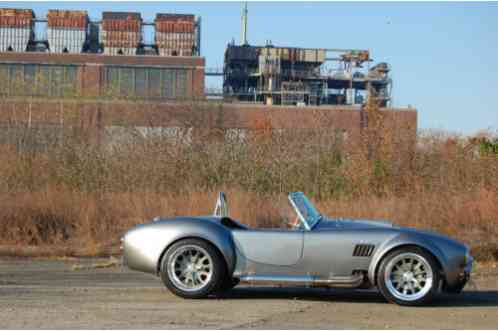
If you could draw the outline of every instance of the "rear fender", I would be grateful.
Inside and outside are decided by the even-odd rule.
[[[168,248],[177,241],[188,238],[198,238],[207,241],[216,247],[224,257],[229,273],[233,272],[236,259],[234,246],[231,231],[220,224],[210,220],[190,218],[181,218],[177,219],[163,220],[139,226],[129,231],[124,238],[124,258],[129,268],[135,270],[156,274],[160,269],[160,265],[162,257]]]
[[[221,231],[215,231],[215,232],[207,234],[199,232],[189,235],[179,237],[172,242],[164,248],[157,262],[157,268],[156,273],[160,272],[161,265],[161,261],[164,255],[169,248],[175,243],[181,240],[188,239],[200,239],[205,241],[211,244],[216,247],[223,257],[226,263],[228,273],[231,275],[235,269],[236,259],[236,255],[233,240],[231,234],[227,235]]]

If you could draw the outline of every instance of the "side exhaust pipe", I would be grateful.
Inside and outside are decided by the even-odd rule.
[[[328,279],[322,279],[311,276],[278,276],[248,275],[241,276],[239,279],[241,284],[257,285],[282,285],[295,286],[318,287],[330,287],[353,288],[359,287],[364,282],[364,274],[359,273],[353,275],[350,277],[336,277]]]

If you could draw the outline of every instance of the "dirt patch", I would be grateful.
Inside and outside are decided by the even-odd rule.
[[[82,264],[75,264],[71,267],[73,271],[84,270],[95,269],[108,268],[117,267],[121,265],[120,260],[112,257],[108,259],[110,260],[95,263],[88,265],[87,263],[86,265]]]

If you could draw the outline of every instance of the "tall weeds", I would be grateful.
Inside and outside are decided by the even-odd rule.
[[[47,127],[5,122],[0,137],[0,245],[35,246],[64,245],[66,254],[98,254],[118,245],[120,236],[127,228],[158,215],[166,216],[211,214],[217,190],[227,191],[231,212],[234,217],[252,226],[279,226],[287,213],[286,194],[291,191],[304,191],[331,217],[389,219],[399,224],[440,231],[470,243],[481,259],[498,258],[498,155],[492,152],[483,153],[474,139],[433,131],[419,133],[414,147],[407,148],[395,143],[392,128],[384,127],[382,114],[371,102],[367,108],[369,124],[357,145],[346,147],[348,138],[342,131],[327,129],[285,131],[272,129],[271,123],[262,123],[251,132],[179,129],[166,131],[123,126],[106,129],[97,143],[89,141],[86,130],[72,126]]]

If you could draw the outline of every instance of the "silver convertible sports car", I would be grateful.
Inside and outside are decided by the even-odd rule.
[[[400,227],[387,222],[360,220],[328,219],[320,214],[307,197],[301,192],[289,194],[289,201],[295,214],[284,228],[255,229],[250,228],[230,218],[225,194],[220,193],[213,216],[194,217],[156,218],[150,223],[139,225],[127,232],[122,239],[122,244],[124,264],[131,269],[159,275],[168,289],[183,298],[200,298],[230,289],[239,283],[317,287],[343,287],[365,289],[376,287],[388,301],[403,305],[418,305],[428,303],[438,291],[458,293],[462,290],[469,278],[473,260],[466,246],[454,240],[438,234]]]

